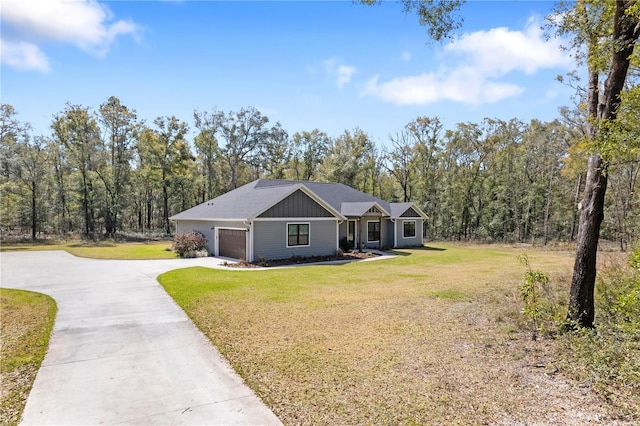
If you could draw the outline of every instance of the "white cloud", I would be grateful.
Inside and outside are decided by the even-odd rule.
[[[462,54],[466,60],[472,63],[486,74],[501,76],[512,71],[519,71],[529,75],[534,74],[538,69],[556,67],[567,67],[571,65],[571,58],[561,50],[560,41],[556,39],[544,40],[543,35],[537,20],[531,18],[523,31],[513,31],[503,27],[463,35],[457,40],[446,46],[445,51]]]
[[[437,72],[426,72],[419,75],[397,77],[379,84],[377,75],[368,81],[363,93],[377,96],[385,101],[401,105],[434,103],[441,100],[450,100],[458,102],[475,104],[492,103],[521,94],[525,88],[502,80],[508,73],[519,72],[531,77],[542,68],[568,68],[571,64],[570,58],[563,53],[557,40],[545,41],[536,19],[530,19],[523,31],[512,31],[505,28],[500,28],[466,34],[445,47],[442,58],[444,65]],[[463,60],[455,63],[461,56]]]
[[[411,60],[412,59],[412,55],[411,52],[407,51],[404,51],[401,56],[402,60],[407,62]]]
[[[35,48],[39,53],[40,59],[46,60],[44,54],[37,45],[42,42],[50,41],[71,44],[84,51],[94,55],[101,56],[105,55],[116,38],[121,35],[131,35],[138,39],[140,31],[140,27],[132,21],[124,20],[113,21],[114,17],[110,9],[94,0],[3,0],[2,7],[3,45],[7,43],[11,46],[30,46],[31,52]],[[5,53],[3,48],[2,61],[12,66]]]
[[[337,79],[336,83],[339,89],[342,89],[343,86],[351,81],[352,75],[356,73],[356,68],[352,66],[340,65],[337,69]]]
[[[326,75],[335,80],[336,86],[340,89],[342,89],[344,85],[350,83],[353,75],[358,72],[354,66],[341,64],[339,65],[337,60],[332,58],[321,62]]]
[[[457,72],[450,74],[423,73],[417,76],[398,77],[378,85],[379,76],[375,76],[368,81],[365,87],[364,93],[374,95],[388,102],[400,105],[420,105],[433,103],[443,100],[450,100],[458,102],[475,104],[496,102],[505,98],[517,95],[523,92],[525,88],[509,83],[503,83],[479,81],[475,77],[464,72]]]
[[[11,67],[20,70],[34,70],[46,73],[50,71],[48,60],[44,54],[36,45],[25,42],[20,42],[14,43],[3,40],[0,40],[0,50],[2,57],[2,62],[5,63]]]

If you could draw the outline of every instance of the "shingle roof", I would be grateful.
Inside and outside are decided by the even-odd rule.
[[[359,191],[344,184],[303,181],[277,180],[259,179],[171,217],[170,219],[195,220],[231,219],[242,220],[249,220],[254,218],[295,191],[304,187],[343,216],[360,216],[376,203],[394,218],[398,217],[414,204],[412,203],[389,203],[381,199]]]
[[[426,218],[426,214],[419,209],[414,203],[410,202],[405,202],[401,203],[391,203],[391,217],[395,218],[400,216],[404,213],[410,208],[414,208],[415,211],[424,218]]]
[[[367,202],[345,202],[341,203],[341,213],[345,216],[361,216],[365,213],[371,208],[377,205],[377,203],[373,201]]]
[[[201,220],[206,219],[249,220],[270,207],[294,191],[299,188],[289,185],[258,186],[259,179],[192,208],[172,216],[170,219],[180,219]]]

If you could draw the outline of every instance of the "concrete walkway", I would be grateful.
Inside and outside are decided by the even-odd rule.
[[[214,258],[138,261],[98,260],[78,258],[62,251],[37,252],[1,252],[0,286],[44,293],[56,299],[58,311],[48,352],[35,381],[24,412],[23,423],[35,425],[98,424],[180,425],[187,424],[254,425],[277,425],[281,422],[254,394],[155,280],[160,273],[173,269],[197,265],[215,267],[221,262]]]

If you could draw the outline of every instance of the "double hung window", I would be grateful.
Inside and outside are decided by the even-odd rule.
[[[309,246],[309,231],[310,225],[307,223],[292,223],[287,225],[288,229],[287,236],[287,247],[296,246]]]

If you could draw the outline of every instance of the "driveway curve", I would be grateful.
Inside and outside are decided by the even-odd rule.
[[[280,421],[243,382],[226,361],[161,287],[156,279],[159,274],[168,270],[196,265],[216,267],[220,260],[209,258],[141,261],[133,260],[101,260],[78,258],[62,251],[2,252],[0,286],[44,293],[56,299],[58,310],[48,352],[38,373],[25,408],[22,424],[108,424],[163,424],[280,425]]]

